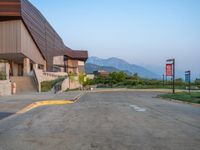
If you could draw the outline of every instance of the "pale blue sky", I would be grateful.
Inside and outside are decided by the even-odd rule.
[[[43,14],[63,39],[66,45],[74,49],[88,49],[90,56],[97,56],[103,58],[114,57],[118,57],[128,61],[128,62],[149,67],[149,69],[156,70],[164,65],[167,58],[176,58],[177,64],[177,69],[182,71],[190,69],[197,75],[200,77],[200,0],[30,0]]]

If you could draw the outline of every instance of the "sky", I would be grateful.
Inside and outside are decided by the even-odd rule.
[[[184,74],[184,70],[190,70],[193,72],[193,76],[200,78],[200,0],[30,0],[42,13],[46,17],[49,22],[62,38],[65,44],[72,49],[81,49],[88,50],[90,56],[96,56],[102,58],[117,57],[125,60],[131,63],[144,66],[153,71],[164,73],[164,68],[167,58],[176,58],[176,67],[179,72]]]

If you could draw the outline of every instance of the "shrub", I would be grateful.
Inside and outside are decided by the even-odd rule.
[[[80,84],[84,86],[85,84],[85,74],[84,73],[80,73],[79,76],[79,80]]]
[[[0,72],[0,80],[6,80],[6,76],[7,77],[5,72]]]
[[[61,77],[63,78],[59,78],[55,80],[47,81],[43,81],[41,84],[41,91],[43,92],[47,92],[51,90],[56,84],[63,81],[66,77]]]
[[[198,85],[196,86],[200,87],[200,79],[196,79],[194,83],[196,84],[194,85]]]
[[[89,79],[87,79],[86,84],[89,85],[95,85],[95,80]]]
[[[121,71],[119,72],[114,72],[109,75],[109,77],[110,77],[112,81],[121,82],[125,80],[128,76],[125,72]]]

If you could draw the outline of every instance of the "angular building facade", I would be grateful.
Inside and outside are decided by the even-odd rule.
[[[0,62],[9,62],[9,76],[24,76],[28,75],[34,68],[41,69],[48,72],[64,72],[77,74],[84,71],[84,64],[88,57],[88,52],[80,50],[73,50],[66,46],[61,38],[52,27],[38,9],[31,4],[28,0],[1,0],[0,3]]]

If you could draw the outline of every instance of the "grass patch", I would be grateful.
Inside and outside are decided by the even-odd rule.
[[[197,103],[200,104],[200,92],[194,92],[190,93],[184,92],[180,92],[182,93],[168,94],[163,94],[159,95],[159,97],[169,99],[177,100],[187,102],[193,103]]]
[[[160,85],[137,85],[135,86],[127,86],[127,88],[132,89],[172,89],[172,85],[164,85],[166,86]],[[176,89],[185,89],[185,86],[175,86]]]
[[[63,79],[64,81],[66,77],[61,77],[63,78],[57,78],[59,79],[49,81],[45,81],[41,82],[41,91],[43,92],[47,92],[51,90],[56,84],[63,81]]]

